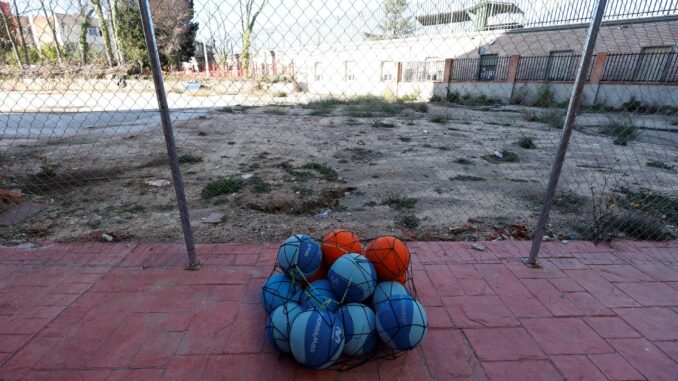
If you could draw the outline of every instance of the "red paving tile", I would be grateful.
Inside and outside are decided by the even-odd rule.
[[[567,380],[578,380],[603,381],[607,380],[606,376],[598,370],[596,366],[584,355],[561,355],[557,356],[551,356],[551,359],[556,367]]]
[[[540,318],[538,319],[522,319],[523,325],[547,353],[552,355],[563,354],[587,354],[608,353],[613,352],[612,348],[579,318]]]
[[[509,380],[550,381],[562,380],[563,376],[555,369],[551,362],[544,360],[532,360],[528,361],[489,362],[482,363],[490,380],[503,381]]]
[[[488,242],[486,252],[471,250],[466,243],[434,242],[412,243],[414,276],[420,301],[426,306],[431,326],[423,345],[399,359],[371,362],[346,372],[308,370],[297,365],[289,355],[281,356],[266,343],[263,332],[265,315],[259,303],[259,291],[272,266],[277,245],[204,245],[197,251],[207,265],[197,272],[183,271],[184,251],[179,244],[54,244],[33,249],[0,248],[0,380],[28,379],[103,380],[211,379],[256,380],[268,379],[331,380],[446,380],[450,379],[499,380],[557,380],[563,378],[577,380],[673,380],[678,371],[678,243],[622,242],[596,246],[587,242],[545,243],[541,269],[528,269],[517,260],[529,250],[528,242]]]
[[[610,380],[617,381],[624,381],[641,380],[645,378],[625,360],[622,356],[617,353],[607,354],[591,355],[587,357],[596,365],[598,369],[606,375]]]

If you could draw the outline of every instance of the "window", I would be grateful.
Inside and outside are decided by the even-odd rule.
[[[397,71],[397,65],[395,62],[391,61],[383,61],[381,64],[381,81],[392,81],[396,79]]]
[[[419,82],[424,81],[425,75],[425,62],[418,61],[420,62],[408,62],[404,63],[404,69],[403,82]]]
[[[660,82],[665,79],[672,57],[674,53],[672,47],[668,46],[661,46],[657,47],[648,47],[642,48],[641,53],[638,59],[634,77],[636,81],[645,81]]]
[[[550,51],[547,69],[546,80],[551,81],[563,81],[574,80],[575,73],[577,65],[577,58],[572,50],[566,51]]]
[[[495,80],[497,71],[498,55],[496,54],[484,54],[480,56],[478,68],[478,80],[489,81]]]
[[[355,61],[345,61],[345,75],[344,79],[347,81],[354,81],[356,78],[356,76]]]
[[[314,79],[317,81],[321,81],[323,78],[323,73],[324,71],[322,62],[315,62],[314,65]]]
[[[442,81],[443,74],[444,70],[444,61],[436,59],[427,59],[425,63],[425,77],[427,81]]]
[[[87,33],[89,36],[93,36],[96,37],[101,36],[101,34],[99,28],[95,27],[88,27],[87,29]]]

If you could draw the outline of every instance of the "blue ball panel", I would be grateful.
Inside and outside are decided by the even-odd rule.
[[[410,297],[397,296],[393,298],[385,301],[376,306],[376,325],[379,336],[388,346],[394,349],[408,350],[417,346],[424,338],[428,329],[428,319],[425,311],[422,305]]]
[[[292,328],[290,332],[290,345],[292,353],[296,360],[307,367],[318,369],[322,369],[332,365],[340,357],[344,344],[344,334],[341,322],[335,314],[322,310],[311,310],[300,313],[295,319],[292,324]]]
[[[290,301],[299,302],[301,297],[301,287],[292,283],[288,277],[283,274],[274,274],[265,282],[261,292],[261,302],[267,314],[269,314],[276,308]]]

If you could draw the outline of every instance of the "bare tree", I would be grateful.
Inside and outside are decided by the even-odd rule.
[[[91,0],[92,3],[97,14],[97,17],[99,21],[99,27],[101,30],[104,39],[105,51],[109,67],[113,67],[115,64],[111,43],[111,38],[109,32],[108,25],[105,17],[104,16],[101,0]]]
[[[21,22],[21,15],[16,0],[13,0],[13,4],[15,12],[16,21],[17,23],[18,33],[24,57],[24,62],[28,65],[30,65],[30,61],[28,53],[27,45],[25,39],[24,33],[23,26]]]
[[[252,34],[256,20],[268,0],[262,0],[257,10],[253,12],[256,0],[239,0],[242,32],[242,40],[243,44],[241,56],[245,73],[249,73],[250,59],[250,47]]]
[[[55,46],[57,58],[58,63],[61,64],[63,60],[62,55],[61,47],[59,43],[55,25],[56,18],[53,11],[51,2],[49,6],[51,11],[48,13],[47,8],[45,4],[45,0],[39,0],[40,6],[46,20],[47,25],[51,32]],[[51,19],[50,17],[50,13],[51,13]]]
[[[192,2],[184,0],[157,0],[151,3],[151,9],[159,51],[161,58],[165,58],[167,64],[177,67],[180,62],[187,60],[194,55],[194,46],[195,34],[198,28],[197,24],[192,22],[193,16]]]

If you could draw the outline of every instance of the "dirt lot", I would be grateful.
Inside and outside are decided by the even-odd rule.
[[[529,239],[538,215],[553,156],[560,137],[560,130],[550,125],[551,111],[510,106],[463,106],[444,104],[389,104],[375,100],[363,102],[321,102],[305,107],[288,105],[228,108],[174,123],[195,235],[198,242],[278,241],[296,231],[318,235],[336,227],[350,228],[365,237],[388,233],[421,240]],[[171,185],[157,186],[146,184],[152,180],[171,180],[164,156],[165,148],[160,129],[127,133],[122,128],[115,134],[87,130],[73,136],[10,144],[2,148],[0,188],[23,190],[27,198],[46,202],[46,209],[23,224],[0,229],[0,240],[15,243],[40,239],[73,240],[98,240],[104,232],[119,240],[154,241],[178,241],[182,238]],[[678,222],[678,147],[668,119],[658,116],[642,121],[637,137],[622,145],[614,144],[614,139],[600,132],[614,115],[584,114],[574,132],[548,234],[555,239],[589,239],[598,224],[617,225],[609,234],[642,238],[621,223],[631,212],[640,224],[651,224],[639,230],[661,230],[660,239],[675,235]],[[224,213],[220,223],[208,224],[203,219],[213,213]],[[593,218],[592,206],[604,208],[604,215]],[[651,190],[653,199],[638,198]]]

